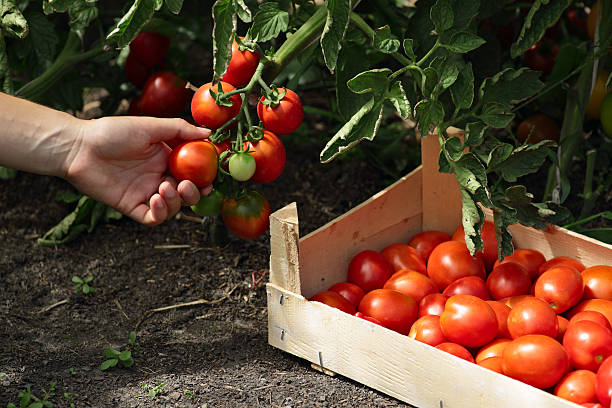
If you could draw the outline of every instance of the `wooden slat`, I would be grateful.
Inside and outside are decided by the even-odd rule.
[[[297,292],[309,297],[335,283],[346,280],[348,263],[355,254],[366,249],[379,250],[392,243],[399,242],[407,242],[413,235],[422,230],[422,199],[421,195],[422,189],[421,169],[420,167],[358,206],[301,239],[299,243],[299,256],[301,292]]]
[[[299,232],[297,206],[294,202],[273,213],[270,217],[270,232],[271,236],[270,243],[271,247],[270,264],[270,281],[279,286],[295,293],[301,293],[300,282],[300,276],[298,256],[298,248]]]
[[[401,400],[421,408],[506,408],[525,407],[572,408],[576,405],[530,386],[463,360],[397,333],[317,302],[309,302],[303,297],[284,290],[272,284],[267,284],[269,331],[269,343],[278,348]]]

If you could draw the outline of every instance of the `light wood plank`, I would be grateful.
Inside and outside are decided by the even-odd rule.
[[[299,229],[298,221],[297,204],[294,202],[273,213],[270,217],[270,232],[271,236],[270,241],[271,248],[270,263],[270,281],[279,286],[295,293],[301,293],[298,251]]]

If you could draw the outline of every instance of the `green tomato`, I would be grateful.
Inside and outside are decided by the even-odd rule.
[[[612,136],[612,92],[608,92],[604,98],[601,104],[601,108],[600,121],[605,132],[610,136]]]
[[[224,194],[214,188],[208,195],[202,196],[197,204],[191,206],[191,208],[197,215],[202,216],[215,216],[220,214],[222,206],[224,199]]]
[[[256,168],[256,163],[254,157],[249,154],[245,152],[240,152],[232,155],[229,161],[229,171],[231,175],[235,180],[240,181],[246,181],[250,179],[255,172]]]

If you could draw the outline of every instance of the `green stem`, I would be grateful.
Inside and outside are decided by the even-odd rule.
[[[350,22],[356,26],[360,30],[372,41],[374,40],[375,36],[375,30],[371,28],[365,20],[358,14],[351,12],[350,15]],[[403,65],[413,65],[411,61],[399,52],[395,52],[390,55],[396,60]]]
[[[586,168],[585,183],[583,191],[583,206],[579,216],[579,218],[583,218],[592,211],[598,194],[593,194],[592,186],[593,184],[593,177],[595,166],[595,162],[597,151],[595,150],[589,150],[586,154]]]
[[[427,52],[423,58],[416,63],[417,66],[421,67],[427,60],[440,46],[439,38],[438,38],[432,48]]]
[[[604,211],[594,215],[581,219],[569,224],[563,226],[563,228],[568,229],[570,229],[588,222],[598,218],[605,215],[608,211]]]

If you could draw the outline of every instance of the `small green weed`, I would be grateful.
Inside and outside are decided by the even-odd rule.
[[[143,353],[142,352],[136,340],[136,333],[133,331],[129,334],[128,343],[122,351],[117,350],[112,348],[108,348],[103,351],[108,359],[103,362],[100,367],[100,370],[104,371],[116,366],[120,363],[123,367],[128,368],[134,364],[132,353],[137,354]]]
[[[30,386],[28,386],[24,389],[18,392],[17,397],[19,401],[18,405],[11,403],[7,403],[7,408],[50,408],[54,406],[50,399],[55,396],[55,388],[56,382],[51,382],[48,390],[42,389],[42,398],[37,397],[31,390]]]
[[[94,276],[90,275],[83,279],[75,274],[72,278],[72,282],[75,283],[74,288],[75,292],[80,293],[82,293],[86,295],[94,291],[94,287],[93,287],[89,284],[93,281],[93,277]]]
[[[191,391],[187,389],[184,389],[184,394],[187,398],[191,400],[195,398],[195,394]]]
[[[142,386],[144,390],[148,392],[147,396],[150,398],[156,398],[157,396],[165,393],[165,391],[163,388],[165,385],[165,383],[158,381],[157,381],[155,386],[148,384],[143,384]],[[138,397],[143,397],[146,395],[142,395]]]

